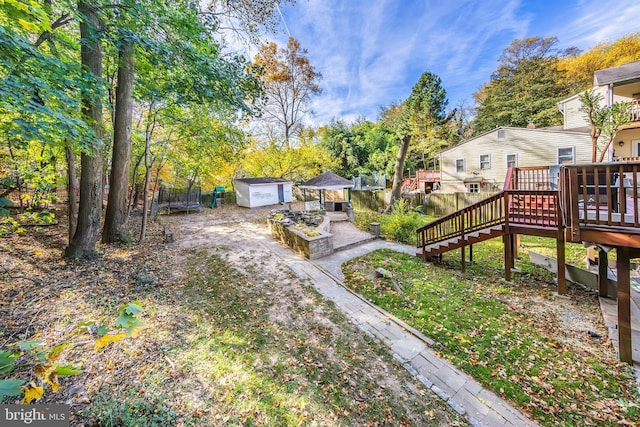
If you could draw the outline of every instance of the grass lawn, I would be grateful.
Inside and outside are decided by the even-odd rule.
[[[513,283],[503,281],[501,238],[474,245],[474,264],[468,264],[466,274],[459,273],[459,250],[445,255],[443,265],[424,263],[415,257],[384,250],[374,252],[343,264],[345,283],[352,289],[435,340],[435,350],[490,389],[510,401],[542,425],[606,425],[640,423],[638,387],[629,368],[617,361],[601,321],[597,319],[598,311],[596,294],[570,285],[568,297],[556,296],[553,275],[524,259],[517,261],[523,276]],[[388,278],[372,279],[372,273],[378,266],[390,271],[404,292],[398,293]],[[583,328],[597,328],[603,337],[595,338],[579,327],[585,319],[582,313],[596,313],[593,321]],[[523,239],[524,248],[548,247],[550,239],[532,240]]]

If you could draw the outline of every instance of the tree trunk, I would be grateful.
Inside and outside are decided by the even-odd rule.
[[[68,202],[68,229],[69,233],[68,238],[68,243],[70,244],[76,230],[78,215],[77,178],[75,168],[75,158],[72,146],[69,141],[65,147],[65,151],[67,163],[67,174],[68,180],[67,184]]]
[[[411,136],[406,135],[402,137],[399,151],[396,160],[390,202],[385,212],[386,213],[392,211],[394,202],[400,199],[403,179],[404,164],[410,144]]]
[[[82,111],[94,130],[96,139],[89,152],[81,155],[81,174],[79,206],[77,227],[72,239],[65,251],[64,257],[81,258],[95,255],[95,245],[98,239],[100,227],[102,203],[102,177],[103,157],[101,147],[101,143],[103,135],[102,126],[102,105],[100,97],[86,91],[83,95],[83,104]],[[97,85],[102,76],[102,50],[97,31],[101,25],[100,19],[93,5],[80,1],[77,8],[84,18],[80,23],[81,53],[81,65],[95,77]]]
[[[151,166],[149,163],[149,143],[147,139],[145,150],[145,177],[143,195],[143,203],[142,222],[139,241],[143,242],[146,238],[146,231],[149,212],[148,199],[149,187],[151,172]]]
[[[127,213],[127,217],[130,217],[131,211],[137,207],[138,196],[139,192],[139,187],[136,180],[138,169],[141,164],[142,160],[144,157],[144,153],[139,156],[134,166],[133,172],[132,174],[133,180],[129,197]]]
[[[129,184],[132,114],[133,107],[134,67],[134,46],[132,42],[122,41],[119,53],[119,62],[117,82],[114,128],[113,154],[109,185],[109,193],[102,238],[103,243],[127,242],[131,240],[126,227],[127,217],[127,192]]]

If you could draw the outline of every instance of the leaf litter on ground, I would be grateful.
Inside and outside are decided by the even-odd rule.
[[[66,241],[64,217],[59,225],[4,238],[0,251],[0,313],[4,321],[0,328],[0,351],[21,341],[40,339],[50,347],[67,342],[57,362],[78,375],[58,377],[59,388],[55,393],[48,384],[34,384],[45,389],[37,403],[67,403],[71,407],[72,425],[358,425],[465,425],[464,419],[405,372],[382,345],[371,340],[310,288],[309,284],[293,275],[283,262],[264,250],[256,241],[268,237],[264,222],[268,212],[229,207],[199,214],[164,216],[149,225],[149,238],[143,244],[98,246],[99,256],[85,261],[62,260],[61,253]],[[120,310],[136,300],[144,310],[139,315],[144,328],[136,337],[116,337],[115,324],[131,326],[126,316],[133,313]],[[176,243],[164,244],[164,227],[174,232]],[[11,372],[12,378],[31,378],[28,371],[17,369]],[[96,343],[105,336],[107,343],[96,351]]]

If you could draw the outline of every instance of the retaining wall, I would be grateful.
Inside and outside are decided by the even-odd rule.
[[[308,259],[318,259],[329,255],[333,253],[333,234],[326,232],[329,228],[330,221],[328,217],[324,217],[323,223],[315,229],[319,234],[319,236],[309,236],[305,234],[300,230],[295,229],[291,224],[286,225],[281,222],[268,219],[268,224],[271,235]]]

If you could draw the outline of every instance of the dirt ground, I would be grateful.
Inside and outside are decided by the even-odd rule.
[[[235,418],[235,424],[270,425],[254,413],[233,414],[233,407],[223,414],[217,410],[229,402],[218,395],[220,385],[195,373],[191,358],[181,355],[180,346],[196,346],[184,336],[204,327],[200,320],[194,323],[193,318],[210,318],[207,307],[198,315],[189,312],[205,295],[183,285],[191,280],[189,263],[202,252],[219,258],[250,287],[241,291],[263,303],[268,327],[294,333],[311,352],[309,357],[328,366],[344,366],[342,376],[349,379],[344,392],[352,397],[353,408],[337,408],[314,414],[301,414],[309,425],[464,425],[464,421],[442,401],[415,381],[391,356],[388,351],[372,341],[314,292],[308,283],[294,276],[284,263],[258,243],[269,238],[265,220],[273,207],[249,209],[231,205],[195,214],[161,215],[149,225],[148,238],[143,244],[98,246],[99,257],[84,261],[65,261],[60,257],[66,241],[66,223],[3,237],[0,248],[0,349],[15,349],[17,341],[42,340],[47,347],[63,342],[66,347],[58,361],[82,366],[80,375],[56,378],[60,388],[55,394],[39,373],[47,363],[21,356],[28,363],[11,374],[26,381],[26,386],[44,386],[45,393],[37,402],[70,404],[73,426],[128,425],[123,419],[128,411],[149,410],[150,403],[139,396],[162,396],[153,401],[153,411],[174,417],[166,425],[226,425]],[[95,329],[77,326],[93,322],[97,325],[112,324],[118,307],[138,298],[145,308],[143,333],[135,339],[126,338],[99,351],[94,350]],[[384,419],[374,422],[367,418],[367,406],[371,404],[401,408],[407,415],[400,420]],[[284,352],[293,345],[284,334],[273,339],[285,343]],[[306,386],[307,379],[291,374],[290,380]],[[349,343],[349,359],[344,359],[344,342]],[[167,229],[173,234],[173,243],[165,242]],[[308,362],[289,358],[291,366]],[[209,266],[202,264],[196,268],[205,273]],[[262,317],[261,308],[257,307],[256,316]],[[131,231],[137,232],[136,218]]]

